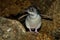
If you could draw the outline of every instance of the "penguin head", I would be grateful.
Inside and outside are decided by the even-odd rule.
[[[37,13],[37,9],[34,7],[30,7],[25,11],[27,12],[31,15],[33,15]]]

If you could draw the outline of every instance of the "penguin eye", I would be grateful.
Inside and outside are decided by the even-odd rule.
[[[30,8],[30,12],[34,12],[33,8]]]

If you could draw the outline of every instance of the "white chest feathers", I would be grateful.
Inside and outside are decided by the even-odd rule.
[[[41,18],[38,14],[35,18],[32,18],[29,16],[28,15],[25,21],[26,27],[30,29],[36,29],[40,28],[41,24]]]

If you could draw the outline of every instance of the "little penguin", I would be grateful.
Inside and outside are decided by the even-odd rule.
[[[41,17],[38,13],[37,9],[35,7],[31,7],[26,10],[26,11],[29,15],[26,17],[25,24],[27,28],[28,28],[31,33],[33,28],[34,30],[35,28],[34,32],[38,32],[37,29],[39,29],[41,26]]]

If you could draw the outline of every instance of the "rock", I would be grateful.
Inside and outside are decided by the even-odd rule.
[[[30,6],[31,6],[31,4],[29,0],[22,1],[20,0],[7,0],[9,1],[5,0],[1,0],[0,3],[0,9],[1,11],[0,16],[4,16],[15,15],[19,13],[24,12],[24,10]]]
[[[0,17],[0,35],[1,35],[0,38],[2,40],[17,40],[15,39],[19,40],[18,39],[19,34],[21,38],[21,34],[25,34],[26,31],[25,30],[22,24],[19,22],[15,20],[8,19],[6,18]],[[2,33],[3,34],[1,34],[1,33]]]
[[[26,34],[21,36],[23,37],[19,40],[53,40],[53,37],[49,35],[48,35],[45,33],[38,33],[30,32],[26,32]]]
[[[52,24],[53,21],[42,19],[42,25],[40,31],[41,32],[45,32],[49,34],[51,34],[53,29],[54,29],[53,22]]]
[[[46,13],[47,14],[51,15],[51,16],[53,20],[51,21],[46,20],[42,19],[42,27],[40,31],[41,32],[42,31],[52,35],[56,38],[59,38],[58,40],[60,39],[60,37],[60,36],[56,36],[59,35],[60,35],[60,0],[55,0],[57,1],[54,1],[49,9]],[[58,30],[58,31],[57,32],[57,30]],[[58,39],[56,39],[56,40],[57,40]]]

